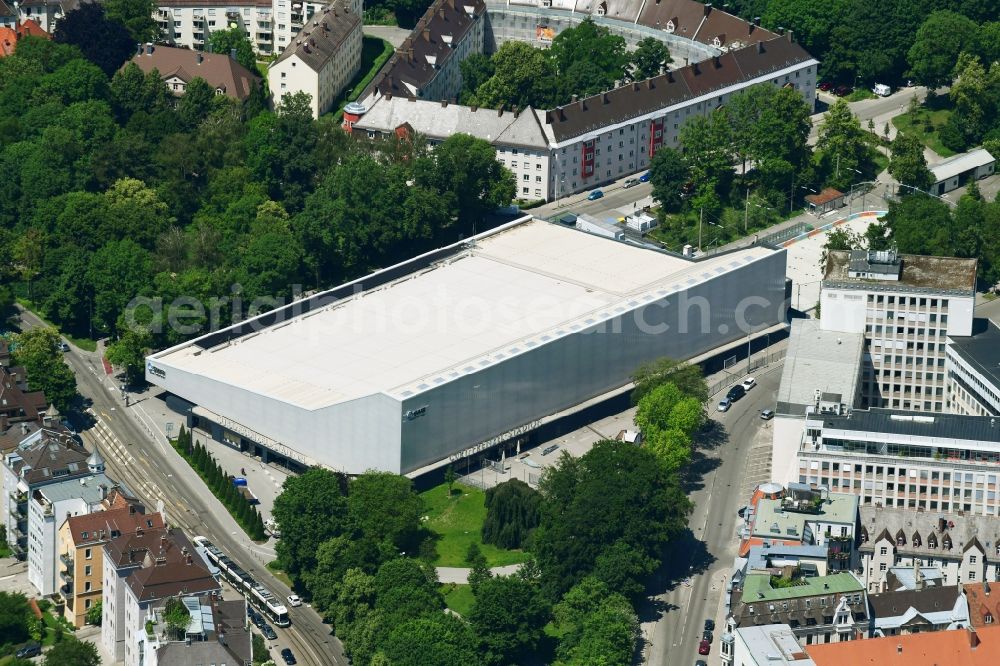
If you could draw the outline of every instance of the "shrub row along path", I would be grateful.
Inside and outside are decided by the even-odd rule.
[[[440,583],[444,584],[448,583],[467,584],[469,575],[472,570],[471,568],[449,567],[437,567],[436,570],[438,577]],[[507,576],[516,573],[522,565],[520,564],[509,565],[491,568],[490,571],[494,576]]]

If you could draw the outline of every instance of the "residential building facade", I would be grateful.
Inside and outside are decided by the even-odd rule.
[[[870,611],[870,637],[897,636],[934,631],[943,631],[964,628],[969,624],[969,608],[961,587],[956,585],[922,588],[915,590],[888,591],[868,595]]]
[[[146,620],[155,621],[155,611],[166,598],[218,593],[221,588],[184,534],[175,528],[139,529],[133,534],[125,534],[104,543],[102,618],[102,644],[116,661],[124,661],[126,666],[146,665],[152,659],[146,628]]]
[[[59,591],[64,600],[64,617],[77,628],[84,626],[88,611],[103,598],[103,544],[113,538],[134,533],[138,530],[164,528],[164,522],[160,513],[146,514],[145,509],[138,501],[130,497],[120,488],[113,488],[102,502],[99,510],[86,514],[68,517],[59,528],[59,560],[62,567],[60,576],[64,582]]]
[[[725,666],[809,666],[815,666],[813,661],[808,657],[795,634],[787,624],[768,624],[759,626],[735,627],[722,638],[721,653],[721,663]]]
[[[258,54],[264,56],[274,53],[274,26],[272,0],[240,0],[231,4],[223,4],[207,0],[157,0],[154,16],[163,38],[169,45],[201,51],[208,51],[212,32],[234,28],[242,29]]]
[[[286,95],[304,92],[310,95],[314,118],[330,110],[342,92],[357,74],[360,68],[362,45],[362,22],[360,14],[356,13],[348,2],[339,1],[324,7],[310,18],[307,24],[269,67],[269,84],[273,103],[278,106]]]
[[[863,583],[851,573],[844,572],[826,576],[802,578],[787,586],[773,587],[771,573],[750,573],[743,582],[741,589],[734,590],[731,616],[736,627],[787,624],[800,645],[857,640],[867,635],[868,625],[867,605]]]
[[[928,578],[927,569],[938,569],[942,587],[999,580],[997,566],[1000,561],[1000,518],[993,516],[971,515],[963,511],[931,512],[863,505],[861,509],[862,522],[859,540],[860,567],[867,590],[873,594],[892,590],[893,577],[888,573],[895,567],[915,570],[919,588],[921,580]]]

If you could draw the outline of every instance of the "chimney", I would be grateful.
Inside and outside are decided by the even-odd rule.
[[[669,69],[666,73],[666,77],[668,82],[670,83],[674,83],[675,81],[673,72]]]
[[[429,28],[424,28],[421,32],[421,34],[425,41],[429,42],[430,40],[430,32]]]
[[[237,50],[234,48],[230,50],[230,56],[233,60],[237,60]]]
[[[520,108],[516,106],[513,109],[513,113],[515,118],[517,118],[518,117],[520,112]]]
[[[765,50],[765,49],[763,41],[758,41],[756,45],[757,47],[757,53],[759,54],[763,54]]]
[[[437,12],[439,19],[444,19],[444,10],[443,6],[439,7],[438,6]]]
[[[503,104],[500,104],[497,110],[497,115],[498,117],[502,117],[503,113]]]
[[[699,63],[696,62],[691,65],[692,71],[695,76],[700,75],[700,70]]]
[[[707,2],[704,6],[704,16],[709,16],[711,12],[712,8],[712,4]]]
[[[579,98],[577,94],[572,94],[571,99],[571,103],[575,103],[577,102]]]
[[[441,107],[444,108],[448,106],[448,100],[444,99],[442,99],[441,102]]]
[[[603,92],[602,95],[602,103],[605,105],[609,104],[609,97],[607,92]]]
[[[196,63],[200,65],[203,61],[203,56],[202,52],[198,51],[196,53]]]
[[[652,90],[653,86],[652,78],[648,78],[643,82],[645,82],[645,86],[647,90]]]
[[[637,92],[639,89],[639,83],[637,82],[633,82],[632,86],[633,92]]]
[[[903,648],[902,644],[897,644],[897,654],[902,654],[903,650]]]
[[[713,64],[716,69],[721,68],[721,61],[720,56],[716,55],[714,56],[713,57]]]
[[[969,626],[967,630],[970,648],[975,649],[980,644],[980,640],[977,633],[975,627]]]
[[[786,35],[789,42],[793,42],[793,34],[794,34],[792,29],[788,29]]]
[[[545,112],[545,124],[548,124],[547,125],[552,123],[552,111],[549,110]]]
[[[136,45],[136,54],[137,56],[141,56],[143,52],[143,45],[141,42],[137,42]]]
[[[583,111],[587,110],[585,98],[578,101],[579,109]]]
[[[761,17],[759,16],[754,16],[752,22],[755,27],[759,27],[761,22]]]
[[[147,41],[146,46],[146,54],[148,55],[152,55],[153,51],[153,43]]]

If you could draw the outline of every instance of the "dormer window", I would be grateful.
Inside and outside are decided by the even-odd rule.
[[[674,33],[676,28],[675,22],[672,19],[667,21],[666,25],[664,26],[664,30],[668,33]]]
[[[928,539],[928,548],[932,549],[936,549],[938,546],[937,537],[933,534],[931,534]]]

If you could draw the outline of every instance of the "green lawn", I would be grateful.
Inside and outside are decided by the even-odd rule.
[[[12,552],[9,546],[6,542],[0,542],[0,558],[5,558],[10,557]]]
[[[946,123],[953,110],[946,108],[941,108],[932,110],[921,106],[914,115],[908,112],[895,117],[891,122],[900,133],[917,135],[921,142],[942,157],[949,157],[955,155],[953,151],[944,146],[939,137],[939,131]],[[930,119],[931,125],[931,131],[927,130],[925,119]]]
[[[96,341],[86,338],[78,338],[61,331],[61,335],[71,344],[85,351],[92,352],[96,351],[97,347]],[[23,307],[29,310],[47,324],[58,330],[59,327],[41,315],[38,309],[33,302],[25,298],[18,297],[17,302]]]
[[[490,567],[502,566],[526,561],[530,557],[526,552],[505,550],[481,542],[480,533],[486,514],[483,491],[455,483],[453,496],[449,498],[446,483],[421,493],[428,519],[424,522],[425,527],[439,537],[436,543],[437,558],[431,563],[435,566],[468,567],[465,559],[470,543],[478,543]]]
[[[441,586],[441,591],[445,599],[448,608],[462,616],[467,617],[475,601],[475,598],[470,585],[450,583]]]
[[[880,173],[885,170],[888,166],[890,158],[881,152],[876,150],[874,153],[874,161],[876,165],[876,173]]]
[[[346,91],[338,100],[332,112],[337,120],[341,118],[344,106],[348,103],[356,100],[373,79],[378,72],[395,51],[389,42],[376,37],[365,35],[363,39],[360,68],[355,78],[349,83]]]
[[[847,102],[854,102],[869,99],[875,99],[876,95],[870,90],[863,88],[855,89],[855,90],[845,97]]]

